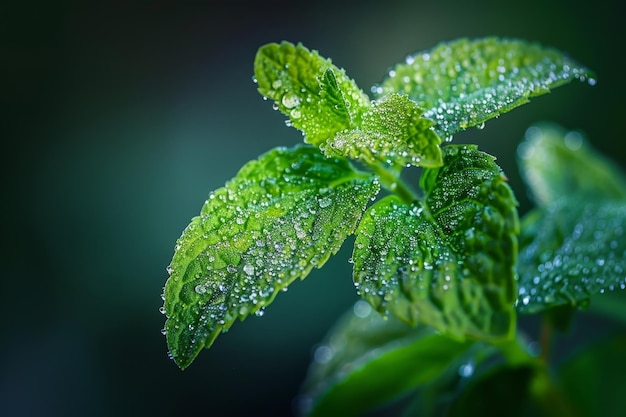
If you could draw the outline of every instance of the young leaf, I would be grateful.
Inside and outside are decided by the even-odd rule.
[[[342,417],[359,416],[384,405],[431,381],[444,372],[464,354],[472,344],[468,342],[458,342],[444,336],[433,333],[431,329],[423,327],[412,327],[392,317],[386,318],[373,311],[369,304],[362,300],[356,303],[353,310],[342,317],[329,333],[316,351],[316,361],[311,364],[303,388],[303,410],[308,417],[337,415]]]
[[[327,156],[361,159],[369,163],[380,163],[397,166],[411,165],[432,167],[441,165],[440,139],[432,128],[433,122],[420,116],[425,111],[404,96],[397,95],[372,103],[353,81],[346,76],[345,71],[334,66],[331,61],[320,56],[317,51],[307,49],[301,44],[282,42],[268,44],[260,48],[255,58],[255,76],[260,94],[275,101],[275,106],[290,118],[290,124],[303,132],[306,142],[319,146]]]
[[[519,229],[515,198],[493,157],[477,150],[476,145],[444,146],[444,164],[442,168],[424,170],[420,184],[426,193],[425,201],[407,205],[394,195],[386,197],[367,210],[357,229],[354,253],[354,279],[360,294],[380,312],[387,312],[411,324],[424,323],[454,338],[463,339],[467,336],[487,340],[506,339],[511,337],[514,331],[516,287],[515,272],[517,249],[517,236]]]
[[[278,109],[290,118],[290,124],[303,132],[306,142],[318,146],[331,138],[339,131],[360,125],[361,114],[370,107],[369,99],[359,88],[354,81],[347,77],[344,70],[333,65],[330,59],[323,58],[314,50],[309,50],[300,43],[295,45],[289,42],[284,41],[279,44],[271,43],[259,48],[254,63],[254,71],[259,93],[274,101]]]
[[[342,156],[354,159],[362,159],[371,164],[379,163],[398,166],[408,165],[430,167],[436,167],[442,165],[442,157],[440,147],[441,140],[432,129],[434,122],[421,116],[424,111],[406,96],[397,94],[390,94],[382,99],[372,103],[372,108],[363,114],[361,124],[358,128],[345,130],[338,133],[321,148],[324,153],[330,156]]]
[[[529,188],[529,193],[538,206],[545,206],[565,196],[575,195],[580,200],[607,198],[612,199],[626,199],[626,179],[621,169],[613,162],[593,149],[583,134],[577,131],[569,131],[555,124],[543,123],[531,126],[526,132],[525,137],[518,147],[518,163],[522,176]]]
[[[441,43],[430,50],[408,56],[405,62],[395,66],[381,84],[373,89],[378,97],[395,92],[405,93],[420,106],[426,109],[424,116],[437,121],[435,129],[441,137],[448,137],[466,128],[481,125],[486,121],[528,102],[529,98],[547,93],[551,89],[577,79],[595,84],[592,72],[564,54],[556,50],[520,40],[490,37],[475,40],[463,39]]]
[[[519,278],[519,296],[517,304],[518,311],[524,313],[535,313],[558,305],[587,306],[592,295],[614,290],[626,288],[626,200],[585,200],[574,197],[559,200],[536,212],[523,221],[523,244],[520,251],[518,268]]]
[[[203,347],[209,347],[221,331],[228,329],[237,318],[242,319],[268,305],[278,293],[296,279],[306,277],[313,267],[321,267],[331,254],[336,253],[347,236],[352,234],[369,200],[378,192],[379,186],[375,177],[355,171],[346,160],[328,159],[313,147],[304,145],[291,148],[277,148],[248,163],[223,187],[212,193],[202,208],[200,216],[194,218],[178,240],[170,268],[170,276],[165,287],[166,334],[171,355],[181,368],[187,367]]]

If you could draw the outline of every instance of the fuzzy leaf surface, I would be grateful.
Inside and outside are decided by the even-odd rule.
[[[323,144],[341,130],[358,126],[363,112],[369,108],[370,104],[369,98],[360,89],[353,80],[348,77],[343,69],[336,67],[331,60],[320,56],[317,51],[308,49],[300,43],[296,44],[285,41],[279,43],[271,43],[260,47],[255,57],[254,68],[255,78],[258,85],[258,91],[265,97],[272,100],[280,111],[289,117],[290,124],[303,132],[307,143],[318,145]]]
[[[276,148],[248,163],[223,187],[213,192],[202,208],[199,216],[193,218],[177,242],[175,252],[169,268],[170,274],[164,290],[167,340],[171,355],[181,368],[187,367],[203,347],[209,347],[221,331],[227,330],[237,318],[242,319],[270,304],[278,293],[296,279],[305,277],[315,267],[321,267],[331,255],[337,252],[348,235],[352,234],[368,202],[378,191],[379,185],[375,177],[355,171],[347,161],[326,158],[314,147],[303,145],[292,148]]]
[[[343,316],[329,332],[316,352],[317,360],[311,364],[302,390],[309,408],[305,410],[308,417],[325,416],[358,416],[382,406],[431,381],[448,369],[467,351],[471,344],[467,342],[458,342],[444,336],[433,333],[432,329],[424,327],[413,327],[392,317],[386,318],[374,311],[366,301],[360,300],[354,305],[354,309]]]
[[[448,137],[468,127],[477,126],[499,115],[528,102],[529,98],[547,93],[552,89],[575,80],[586,80],[591,84],[596,84],[593,73],[560,51],[534,43],[513,39],[488,37],[473,40],[464,38],[449,42],[443,42],[428,50],[408,56],[404,62],[397,64],[379,86],[374,89],[378,97],[395,92],[402,92],[426,110],[425,116],[433,119],[436,123],[435,129],[441,137]]]
[[[408,205],[395,196],[386,197],[367,209],[357,230],[353,257],[355,283],[361,296],[372,304],[379,312],[391,314],[412,325],[423,323],[459,340],[469,337],[486,340],[508,339],[513,335],[515,319],[514,303],[517,293],[515,272],[519,226],[515,198],[503,174],[492,156],[479,151],[474,145],[450,146],[443,147],[445,164],[440,168],[425,169],[420,182],[426,196],[425,200]]]

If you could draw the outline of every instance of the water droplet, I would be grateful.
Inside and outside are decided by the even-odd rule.
[[[564,136],[564,142],[566,147],[571,150],[577,150],[581,148],[583,143],[583,138],[582,136],[579,132],[571,131]]]
[[[364,300],[360,300],[355,303],[355,304],[353,308],[353,311],[356,316],[360,318],[364,318],[368,317],[371,313],[372,312],[372,308],[370,304],[366,301]],[[356,287],[356,282],[355,285]]]
[[[288,109],[292,109],[296,107],[300,104],[300,98],[297,96],[293,94],[286,94],[282,97],[281,101],[284,106]]]
[[[327,345],[323,345],[316,348],[314,354],[314,361],[317,363],[321,364],[325,364],[331,361],[332,359],[334,354],[332,349],[328,346]]]
[[[541,346],[538,342],[534,341],[528,344],[527,349],[528,353],[532,356],[534,357],[538,357],[540,355],[541,351]]]
[[[470,362],[467,363],[460,366],[458,370],[459,375],[466,378],[472,376],[474,372],[475,367],[474,363],[470,361]]]
[[[319,205],[321,208],[325,208],[331,205],[332,201],[329,197],[324,197],[318,200]]]
[[[253,275],[255,271],[255,269],[253,265],[247,264],[243,267],[243,271],[248,275]]]

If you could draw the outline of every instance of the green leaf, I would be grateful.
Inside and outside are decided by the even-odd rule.
[[[543,209],[532,213],[528,220],[523,220],[523,236],[518,265],[519,279],[519,296],[516,309],[523,313],[533,313],[561,305],[569,305],[573,307],[586,307],[592,295],[614,290],[626,288],[626,200],[591,200],[578,197],[566,198],[553,202]]]
[[[391,314],[411,324],[423,323],[457,339],[468,337],[488,340],[507,339],[513,336],[515,323],[514,301],[517,295],[515,269],[517,250],[517,236],[519,229],[515,198],[493,157],[477,150],[474,145],[444,146],[444,164],[441,168],[425,169],[420,183],[426,194],[426,201],[418,201],[409,206],[394,196],[385,197],[367,210],[357,229],[354,253],[354,279],[361,296],[372,304],[378,311]]]
[[[311,364],[303,387],[305,412],[309,417],[320,416],[326,417],[335,416],[347,417],[357,416],[380,407],[431,381],[444,372],[464,354],[471,345],[469,342],[458,342],[444,336],[436,334],[426,327],[414,328],[392,317],[386,318],[373,311],[369,304],[361,300],[356,303],[353,311],[343,316],[326,337],[323,343],[317,348],[315,356],[317,360]]]
[[[587,307],[592,295],[625,288],[626,254],[626,181],[622,172],[612,161],[596,152],[580,132],[566,130],[555,124],[538,124],[529,129],[518,151],[521,174],[529,186],[529,193],[539,206],[524,217],[520,245],[518,312],[533,313],[557,306]]]
[[[554,88],[577,79],[595,85],[594,73],[559,51],[533,43],[512,39],[501,39],[493,37],[472,40],[464,38],[449,42],[442,42],[431,49],[407,57],[405,62],[395,66],[381,84],[373,89],[378,97],[397,92],[406,94],[427,112],[423,115],[436,121],[436,130],[441,137],[448,137],[468,127],[480,126],[486,121],[528,102],[530,97],[542,95]]]
[[[354,129],[347,129],[338,133],[321,148],[324,153],[330,156],[343,156],[355,159],[362,159],[371,164],[380,163],[399,166],[409,165],[429,167],[436,167],[442,165],[442,157],[440,147],[441,140],[432,129],[434,123],[430,120],[421,117],[423,110],[405,96],[397,94],[390,94],[382,99],[372,103],[372,108],[363,114],[361,125]]]
[[[277,148],[248,163],[223,187],[212,193],[202,208],[200,216],[194,218],[178,240],[170,268],[170,276],[165,287],[166,334],[171,355],[181,368],[187,367],[203,347],[209,347],[221,331],[227,330],[237,318],[243,319],[250,314],[260,311],[271,302],[278,293],[296,279],[306,277],[313,267],[321,267],[330,256],[338,251],[346,237],[352,234],[368,202],[378,191],[379,185],[375,177],[355,171],[347,161],[326,158],[316,148],[304,145],[291,148]]]
[[[308,49],[300,43],[295,45],[284,40],[281,44],[273,43],[262,46],[257,53],[254,64],[255,79],[258,85],[258,91],[265,97],[274,101],[276,108],[289,117],[291,125],[301,130],[305,136],[305,141],[311,144],[319,145],[330,139],[339,131],[360,125],[361,114],[370,107],[369,98],[359,88],[354,81],[347,77],[344,70],[337,67],[331,61],[320,56],[317,51]]]
[[[559,369],[559,380],[569,399],[574,405],[580,417],[593,417],[597,416],[610,417],[617,417],[622,416],[626,407],[626,378],[626,362],[623,357],[626,350],[626,335],[618,334],[587,346],[568,359]]]
[[[595,200],[602,198],[619,199],[626,199],[626,179],[622,171],[613,161],[598,153],[588,142],[585,136],[580,131],[569,131],[558,125],[549,123],[542,123],[531,126],[527,131],[524,139],[518,148],[518,163],[522,177],[528,186],[530,195],[539,206],[544,206],[565,196],[574,196],[578,199],[584,200],[588,199]]]

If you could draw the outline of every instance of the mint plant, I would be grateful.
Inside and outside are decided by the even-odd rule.
[[[394,66],[369,95],[330,60],[303,45],[285,42],[263,45],[254,60],[254,79],[261,95],[287,117],[287,125],[302,131],[303,143],[290,148],[277,147],[244,165],[223,187],[213,191],[177,241],[164,292],[165,333],[170,356],[181,369],[187,368],[203,348],[207,348],[237,320],[260,314],[290,284],[322,266],[353,235],[353,281],[359,298],[319,347],[303,387],[300,413],[311,416],[357,416],[403,399],[407,415],[528,415],[536,410],[549,415],[600,415],[592,402],[574,403],[561,376],[585,364],[574,362],[557,370],[548,360],[549,329],[564,329],[576,311],[586,309],[595,295],[626,287],[626,181],[620,169],[595,151],[581,133],[546,123],[531,126],[519,147],[519,165],[535,207],[520,220],[517,199],[495,157],[481,151],[476,144],[452,144],[455,133],[478,126],[573,80],[596,84],[594,73],[561,51],[521,40],[490,37],[443,42]],[[519,330],[518,319],[523,315],[541,314],[547,332],[539,353]],[[601,345],[602,359],[613,358],[616,347],[625,347],[624,338]],[[422,169],[419,184],[406,182],[405,169]]]

